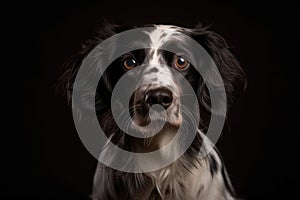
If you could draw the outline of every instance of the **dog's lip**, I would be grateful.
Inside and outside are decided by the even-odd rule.
[[[165,121],[165,124],[172,127],[180,127],[180,126],[182,123],[182,117],[180,114],[179,117],[175,119],[171,119],[167,118],[168,119],[162,121]],[[146,120],[141,120],[145,123],[138,123],[138,125],[143,126],[147,126],[150,122],[151,124],[151,120],[148,115],[146,118]],[[163,120],[158,118],[156,119],[152,119],[153,122],[157,121],[161,121]]]
[[[175,120],[170,120],[166,122],[172,126],[176,127],[180,127],[180,126],[182,123],[182,117],[180,114],[179,117]]]

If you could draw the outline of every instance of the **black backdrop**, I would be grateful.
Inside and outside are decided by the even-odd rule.
[[[297,183],[299,166],[297,162],[297,132],[288,128],[292,126],[292,117],[288,111],[294,111],[293,102],[287,92],[288,70],[296,67],[297,37],[296,33],[297,21],[294,6],[287,2],[263,4],[259,1],[236,3],[232,2],[222,3],[214,1],[189,3],[188,1],[174,2],[135,1],[137,2],[89,1],[44,1],[40,3],[25,3],[13,5],[8,15],[2,19],[8,22],[8,33],[13,39],[2,38],[9,46],[4,69],[8,69],[7,74],[3,69],[2,77],[5,83],[2,88],[9,88],[2,98],[9,101],[2,109],[8,112],[4,126],[10,128],[2,133],[2,152],[1,188],[0,199],[87,199],[91,191],[93,174],[97,162],[81,144],[74,127],[70,108],[67,104],[66,99],[55,91],[54,86],[66,60],[80,49],[80,44],[94,35],[95,31],[104,18],[117,24],[138,25],[153,23],[163,23],[189,26],[201,22],[206,25],[212,25],[211,29],[225,37],[245,70],[248,78],[248,86],[245,92],[237,97],[229,116],[231,130],[224,133],[218,143],[233,183],[240,197],[247,199],[291,199],[298,189]]]

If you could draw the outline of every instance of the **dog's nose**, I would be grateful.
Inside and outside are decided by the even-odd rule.
[[[173,100],[172,93],[172,92],[167,89],[158,89],[154,90],[151,90],[146,93],[145,98],[145,102],[150,106],[154,105],[155,104],[159,104],[163,106],[166,109],[171,105]]]

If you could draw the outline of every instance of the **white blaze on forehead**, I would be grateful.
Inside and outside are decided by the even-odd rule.
[[[154,49],[159,49],[166,41],[170,40],[173,35],[177,32],[177,28],[173,26],[160,25],[156,25],[158,26],[155,26],[155,30],[149,33],[148,34],[150,38],[151,43],[151,47]]]
[[[149,57],[149,63],[154,64],[160,63],[159,62],[160,56],[158,52],[158,48],[159,50],[162,46],[164,44],[169,40],[171,39],[171,38],[177,31],[176,27],[172,26],[161,25],[157,25],[153,31],[149,33],[147,33],[149,36],[151,42],[151,46],[150,55],[152,55],[150,59]]]

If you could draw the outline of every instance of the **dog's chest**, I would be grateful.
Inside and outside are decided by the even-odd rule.
[[[181,167],[175,165],[147,174],[152,179],[153,183],[147,190],[140,193],[140,199],[152,199],[175,200],[184,199],[195,200],[202,196],[208,196],[208,192],[209,186],[212,181],[211,175],[205,166],[204,162],[203,165],[197,165],[197,167],[192,168],[189,172]]]

